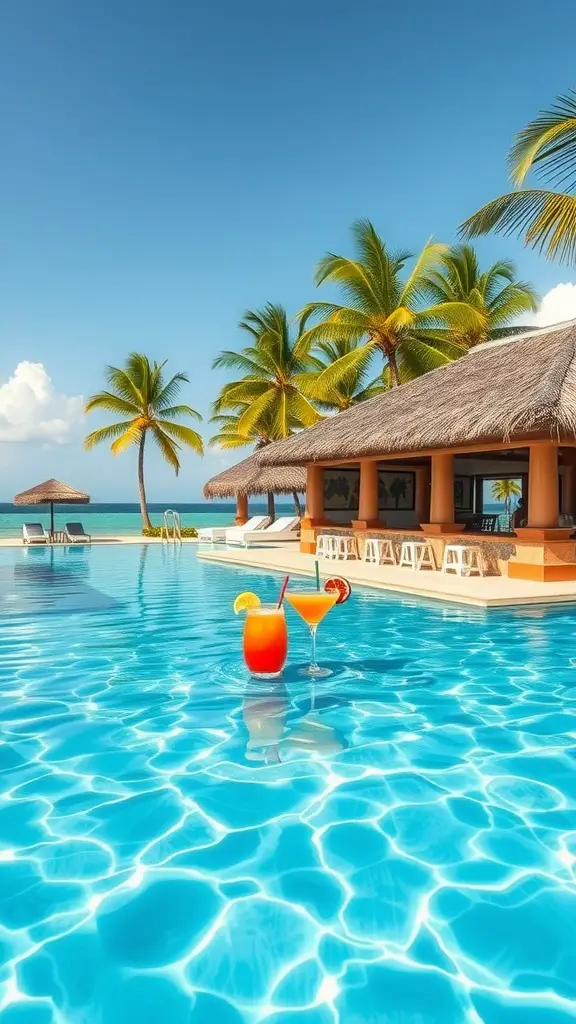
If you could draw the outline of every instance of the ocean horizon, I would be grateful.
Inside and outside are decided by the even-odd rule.
[[[99,536],[140,535],[142,528],[140,507],[138,502],[111,502],[107,503],[91,503],[84,505],[54,505],[55,528],[63,528],[66,521],[81,521],[88,534]],[[236,502],[205,502],[191,503],[174,502],[174,504],[149,502],[148,509],[152,525],[162,526],[164,510],[172,508],[180,513],[182,526],[195,527],[233,525],[236,512]],[[5,538],[21,536],[22,522],[41,522],[47,529],[50,524],[50,510],[48,505],[16,506],[9,502],[0,503],[0,538]],[[249,502],[250,513],[266,512],[266,502],[261,499]],[[276,502],[277,512],[290,512],[293,508],[293,503],[285,499]]]
[[[108,502],[83,505],[55,505],[54,515],[56,528],[62,528],[67,521],[81,521],[89,534],[99,536],[140,535],[142,528],[140,509],[138,502]],[[172,505],[152,502],[147,505],[153,526],[162,526],[164,510],[173,508],[180,513],[182,525],[188,527],[196,527],[233,525],[236,512],[236,502],[213,502],[207,501],[192,503],[176,502]],[[41,522],[47,529],[50,524],[50,513],[48,505],[16,506],[9,502],[0,503],[0,538],[20,537],[22,522]],[[291,501],[284,498],[276,502],[277,513],[290,513],[294,507]],[[249,502],[250,513],[255,514],[266,511],[266,502],[261,499]],[[502,514],[504,508],[503,504],[492,502],[485,504],[485,512]]]

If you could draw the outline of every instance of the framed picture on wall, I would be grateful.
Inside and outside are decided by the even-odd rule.
[[[355,469],[349,470],[331,470],[327,469],[324,474],[324,511],[353,511],[358,509],[359,499],[359,470]]]
[[[394,511],[415,510],[415,476],[413,472],[381,470],[378,475],[379,511]]]
[[[473,511],[473,476],[455,476],[454,481],[454,504],[455,510],[462,511]]]

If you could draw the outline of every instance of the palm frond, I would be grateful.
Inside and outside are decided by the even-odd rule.
[[[88,413],[95,409],[102,409],[124,415],[130,418],[137,416],[141,413],[141,407],[138,405],[122,397],[107,391],[103,391],[96,394],[87,400],[83,412]]]
[[[153,400],[151,404],[160,412],[164,413],[164,406],[168,405],[176,399],[180,393],[182,384],[189,383],[188,375],[183,372],[179,372],[174,375],[164,384],[161,374],[153,387]]]
[[[493,230],[508,235],[523,235],[525,244],[537,249],[551,259],[557,258],[561,262],[574,263],[576,259],[576,196],[542,190],[521,190],[500,197],[484,206],[461,226],[461,232],[466,238],[485,234]]]
[[[240,417],[238,424],[238,429],[239,433],[248,436],[252,435],[256,430],[258,422],[267,417],[274,417],[274,404],[278,401],[279,393],[274,388],[269,388],[253,401],[251,403],[247,403],[247,407]]]
[[[112,454],[117,455],[124,451],[129,447],[140,442],[142,436],[142,432],[145,427],[142,420],[138,419],[127,425],[123,433],[112,443],[111,448]]]
[[[204,455],[203,440],[200,434],[191,428],[183,425],[175,423],[170,420],[160,419],[156,419],[155,424],[171,437],[193,449],[198,455]]]
[[[557,185],[563,185],[571,190],[576,186],[576,90],[572,89],[567,95],[559,95],[550,110],[541,112],[537,117],[518,133],[509,155],[509,167],[512,180],[516,186],[521,186],[530,170],[537,169],[549,180]]]
[[[178,456],[179,447],[174,440],[167,435],[156,423],[151,429],[153,437],[163,457],[173,468],[176,476],[178,476],[180,469],[180,464]]]
[[[398,305],[405,306],[421,301],[425,298],[427,291],[427,273],[436,267],[442,257],[447,253],[448,249],[446,245],[428,241],[420,253],[400,293]]]
[[[85,437],[84,442],[84,449],[90,450],[97,445],[116,438],[127,430],[128,424],[126,421],[122,421],[102,427],[92,432]]]
[[[142,382],[140,379],[137,381],[133,380],[127,371],[123,369],[111,366],[107,366],[105,370],[105,377],[111,390],[127,401],[132,403],[141,408],[143,404],[143,395],[140,386]]]
[[[202,422],[202,415],[190,406],[182,404],[182,405],[169,406],[161,409],[162,418],[167,419],[172,419],[178,416],[187,416],[199,422]]]

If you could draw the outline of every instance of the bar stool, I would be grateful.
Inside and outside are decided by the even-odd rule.
[[[365,542],[363,560],[367,563],[397,565],[396,555],[392,541],[386,538],[368,538]]]
[[[316,540],[316,554],[319,558],[323,558],[329,560],[336,558],[336,547],[338,538],[332,534],[320,534]]]
[[[358,546],[355,536],[343,534],[344,535],[335,536],[336,546],[336,558],[345,560],[350,558],[354,559],[358,559]]]
[[[473,546],[453,544],[446,544],[444,551],[442,565],[442,573],[446,574],[453,572],[459,576],[469,576],[475,574],[482,576],[485,574],[485,565],[482,551],[479,546]]]
[[[402,543],[399,565],[399,567],[409,568],[414,571],[426,568],[436,570],[436,565],[433,550],[431,544],[427,541],[406,541]]]

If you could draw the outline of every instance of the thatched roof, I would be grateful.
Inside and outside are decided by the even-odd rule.
[[[271,492],[278,494],[288,494],[306,490],[306,471],[299,467],[287,467],[281,466],[263,467],[255,454],[212,478],[204,485],[204,497],[209,498],[221,498],[234,497],[239,495],[260,494]]]
[[[348,459],[364,456],[463,447],[468,444],[550,439],[576,442],[576,320],[551,327],[480,345],[460,359],[332,417],[285,440],[269,446],[258,455],[263,464],[303,464],[314,461]]]
[[[31,505],[52,503],[73,504],[83,504],[88,503],[90,499],[87,494],[77,491],[65,483],[52,478],[16,495],[14,499],[14,505]]]

